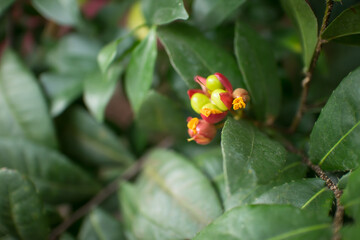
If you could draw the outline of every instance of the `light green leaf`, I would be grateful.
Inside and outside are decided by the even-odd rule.
[[[251,206],[252,205],[235,208],[227,212],[199,233],[193,240],[221,239],[222,240],[238,240],[242,239],[253,240],[272,240],[295,239],[299,240],[303,239],[312,240],[327,240],[331,238],[331,220],[326,216],[317,215],[316,212],[306,211],[290,206],[282,205],[259,205]]]
[[[63,112],[72,102],[80,96],[83,90],[83,76],[79,76],[67,74],[48,73],[44,73],[39,77],[44,87],[46,92],[50,99],[51,105],[50,110],[51,108],[51,114],[53,117],[57,116]]]
[[[43,16],[52,20],[53,20],[59,24],[64,25],[75,26],[78,21],[80,17],[80,12],[79,7],[77,1],[71,0],[32,0],[32,2],[34,6]]]
[[[80,108],[71,108],[59,121],[59,129],[61,144],[66,154],[67,154],[73,158],[88,164],[98,166],[121,166],[126,167],[134,161],[134,157],[116,135],[104,125],[101,124],[96,121],[84,110]]]
[[[114,40],[116,41],[111,42],[102,48],[99,53],[97,59],[99,65],[102,72],[105,73],[110,65],[113,61],[115,59],[117,51],[117,45],[119,44],[118,40]]]
[[[42,203],[32,183],[16,171],[5,169],[4,168],[0,170],[0,229],[16,238],[26,240],[43,240],[47,239],[49,231],[49,227],[44,215]]]
[[[276,178],[280,170],[285,165],[286,157],[286,152],[282,145],[270,139],[253,126],[245,121],[237,121],[233,119],[228,119],[225,123],[222,133],[222,139],[221,143],[223,155],[224,163],[225,182],[230,195],[241,188],[247,188],[256,186],[258,184],[264,184]]]
[[[79,233],[78,240],[120,240],[125,238],[122,232],[122,227],[119,221],[104,211],[98,208],[96,208],[89,214],[83,223]]]
[[[190,88],[199,88],[199,85],[195,83],[194,78],[197,75],[205,77],[214,73],[219,72],[225,75],[232,84],[234,88],[243,87],[241,74],[233,57],[223,49],[208,39],[198,30],[185,24],[172,24],[165,27],[160,27],[158,30],[158,35],[170,59],[172,65],[177,72],[184,80]]]
[[[132,240],[136,240],[136,239],[132,232],[132,225],[133,221],[136,221],[137,216],[139,212],[137,191],[136,187],[129,183],[125,182],[123,182],[120,186],[119,191],[118,193],[120,202],[121,212],[123,216],[124,226],[124,230],[126,238],[127,239]],[[146,220],[145,218],[144,221]]]
[[[348,181],[348,183],[344,191],[343,195],[341,199],[341,202],[345,208],[346,213],[350,215],[355,218],[355,219],[359,224],[360,218],[360,194],[359,190],[360,178],[360,169],[356,170],[350,174]]]
[[[344,78],[340,84],[332,94],[324,108],[323,108],[319,117],[313,128],[310,139],[310,156],[313,163],[318,164],[325,170],[346,170],[356,168],[360,163],[360,153],[359,149],[360,141],[360,112],[360,68],[357,69]]]
[[[128,204],[123,205],[123,209],[130,208],[125,215],[127,224],[127,228],[137,239],[187,239],[191,238],[200,230],[212,221],[222,213],[221,205],[215,192],[210,183],[203,174],[184,158],[170,151],[162,150],[156,150],[150,154],[148,161],[146,163],[143,173],[138,180],[135,188],[132,189],[128,187],[122,193],[121,198]],[[131,200],[127,199],[132,196],[136,198]],[[130,191],[130,195],[125,193]]]
[[[85,103],[94,117],[101,123],[104,119],[104,112],[107,105],[109,101],[115,90],[117,82],[119,76],[123,70],[123,66],[119,65],[113,65],[108,71],[104,73],[100,73],[100,71],[94,73],[86,77],[84,85],[84,99]]]
[[[354,35],[355,39],[354,44],[356,41],[358,45],[360,44],[359,40],[360,28],[360,4],[358,4],[343,11],[336,19],[332,21],[322,34],[322,38],[328,40],[328,41],[336,39],[340,41],[342,37],[347,37],[347,42],[352,36],[350,35]]]
[[[156,43],[156,33],[155,28],[152,28],[147,37],[133,50],[131,58],[129,64],[127,68],[125,80],[125,89],[135,114],[137,114],[146,95],[151,86],[153,78],[154,68],[157,54]]]
[[[252,107],[254,110],[258,118],[266,120],[274,119],[280,110],[281,94],[281,89],[280,80],[277,71],[276,61],[270,45],[264,40],[253,30],[244,24],[237,22],[235,29],[235,51],[238,63],[243,76],[246,87],[250,94]]]
[[[247,1],[245,0],[228,0],[224,1],[220,0],[195,0],[193,4],[193,15],[195,20],[200,27],[210,28],[214,28],[220,24],[235,10],[241,5]]]
[[[302,48],[305,71],[309,68],[312,58],[317,42],[317,35],[318,27],[317,20],[312,10],[307,1],[303,0],[281,0],[282,5],[289,16],[297,26],[299,31],[302,42]]]
[[[43,200],[50,203],[60,203],[68,201],[80,201],[86,199],[96,193],[100,186],[84,171],[75,165],[69,160],[66,157],[55,151],[24,140],[0,139],[0,168],[5,167],[10,169],[14,169],[29,177],[34,183]]]
[[[0,17],[2,13],[12,4],[13,4],[14,0],[2,0],[0,3]]]
[[[184,7],[183,0],[142,0],[141,2],[144,15],[147,21],[150,25],[154,24],[155,25],[159,25],[166,24],[178,19],[182,19],[185,20],[189,17]]]
[[[3,54],[0,65],[0,136],[9,137],[24,137],[35,142],[42,144],[49,147],[56,148],[57,144],[53,127],[42,93],[33,75],[20,61],[13,51],[7,49]]]

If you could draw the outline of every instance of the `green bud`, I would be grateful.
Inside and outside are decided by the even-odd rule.
[[[211,91],[213,91],[217,89],[224,89],[224,87],[218,78],[214,75],[211,75],[207,77],[206,82],[206,88],[210,90]]]
[[[210,102],[209,98],[205,95],[201,93],[196,93],[192,95],[190,103],[191,103],[191,106],[195,112],[200,113],[201,110],[204,105],[210,103]]]
[[[227,111],[228,109],[223,102],[220,97],[220,93],[223,93],[228,92],[222,89],[217,89],[213,91],[211,95],[211,99],[214,104],[222,111]]]

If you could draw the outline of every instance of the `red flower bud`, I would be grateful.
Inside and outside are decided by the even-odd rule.
[[[188,129],[188,133],[191,138],[188,139],[188,141],[192,141],[193,140],[197,143],[203,145],[205,145],[211,142],[212,140],[216,135],[216,131],[217,131],[215,126],[201,119],[189,117],[187,120],[188,124],[187,125]]]

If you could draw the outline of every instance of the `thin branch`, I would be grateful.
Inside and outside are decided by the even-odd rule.
[[[49,236],[49,240],[55,240],[72,225],[77,221],[84,216],[94,207],[98,205],[110,196],[117,191],[120,181],[129,180],[136,176],[141,170],[148,157],[149,152],[147,152],[124,172],[124,173],[109,184],[104,188],[96,195],[89,201],[84,205],[75,211],[72,215],[53,230]],[[157,147],[166,148],[170,147],[173,143],[173,139],[165,139],[157,145]]]
[[[317,44],[309,67],[302,82],[302,91],[300,99],[299,107],[291,125],[289,129],[289,132],[294,132],[297,128],[300,122],[306,107],[305,107],[310,85],[315,67],[321,52],[322,46],[326,41],[322,39],[322,37],[321,36],[328,25],[330,16],[333,8],[334,2],[333,0],[326,0],[326,5],[325,12],[322,23],[318,38]]]

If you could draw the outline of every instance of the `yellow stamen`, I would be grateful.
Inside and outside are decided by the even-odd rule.
[[[196,128],[199,122],[199,119],[197,118],[193,118],[188,122],[187,126],[189,130],[190,128],[193,132],[193,134],[196,134],[197,133]]]
[[[188,138],[187,141],[189,142],[195,140],[194,138]]]
[[[233,103],[233,109],[236,110],[241,109],[246,107],[246,103],[244,101],[242,97],[237,97],[239,98],[234,99],[232,105]]]
[[[216,109],[205,108],[201,109],[200,113],[207,117],[208,117],[212,114],[218,114],[222,113],[222,111],[217,109]]]

